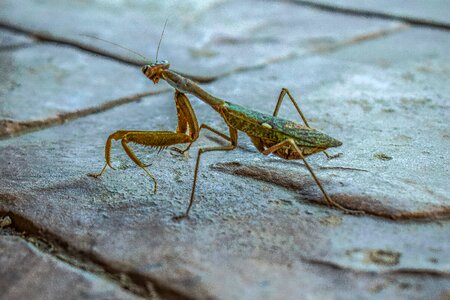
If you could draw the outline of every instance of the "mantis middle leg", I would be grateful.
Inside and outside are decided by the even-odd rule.
[[[196,185],[198,174],[200,159],[202,154],[206,152],[217,151],[229,151],[234,150],[237,146],[237,139],[238,137],[237,130],[231,127],[229,128],[230,132],[230,137],[228,137],[224,134],[208,126],[209,125],[202,124],[201,128],[204,128],[209,130],[230,142],[230,145],[217,147],[199,148],[198,152],[195,169],[194,173],[194,177],[191,194],[190,201],[187,209],[185,213],[182,217],[187,217],[192,206],[193,205]]]

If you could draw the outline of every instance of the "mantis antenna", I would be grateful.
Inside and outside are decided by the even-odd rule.
[[[84,36],[95,39],[111,44],[128,51],[136,55],[137,55],[142,58],[146,61],[148,61],[150,60],[141,54],[131,49],[125,47],[119,44],[97,37],[85,34],[82,34],[82,36]]]
[[[160,46],[164,33],[168,20],[168,18],[167,18],[164,25],[163,30],[161,34],[161,35],[158,45],[157,49],[156,54],[155,62],[157,62],[158,55],[160,47]]]

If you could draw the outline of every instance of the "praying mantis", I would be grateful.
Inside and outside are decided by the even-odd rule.
[[[174,97],[178,119],[178,124],[175,131],[152,131],[118,130],[108,137],[105,146],[105,165],[99,174],[88,174],[94,177],[100,177],[108,166],[112,169],[110,153],[112,140],[120,140],[123,148],[131,160],[138,166],[144,170],[154,183],[154,193],[157,188],[157,182],[155,176],[149,171],[147,167],[134,153],[128,144],[133,143],[163,149],[178,144],[188,144],[184,150],[175,147],[171,149],[183,154],[190,149],[193,143],[197,140],[202,129],[206,129],[224,139],[229,144],[225,146],[209,147],[203,147],[198,149],[189,204],[184,214],[180,218],[188,216],[193,204],[198,176],[200,160],[203,153],[215,151],[230,151],[236,149],[238,141],[238,130],[246,133],[258,151],[264,155],[273,154],[281,158],[289,160],[303,160],[305,166],[321,191],[328,206],[333,206],[347,213],[359,214],[364,212],[348,209],[331,199],[305,158],[305,157],[316,153],[323,152],[330,157],[324,150],[342,145],[340,141],[310,127],[305,117],[288,89],[281,89],[275,109],[272,115],[261,113],[221,99],[210,94],[193,81],[177,72],[170,69],[170,62],[163,60],[159,62],[156,58],[155,63],[144,65],[141,72],[156,85],[160,80],[164,80],[175,89]],[[186,94],[191,94],[207,104],[222,117],[229,129],[229,136],[205,124],[199,126],[196,115]],[[304,125],[278,117],[278,111],[286,95],[289,97],[303,121]]]
[[[165,60],[142,66],[142,72],[156,85],[162,78],[176,90],[174,96],[178,119],[178,125],[175,131],[148,131],[120,130],[115,132],[108,137],[105,147],[105,165],[99,174],[90,174],[95,177],[101,176],[107,167],[114,169],[111,163],[110,153],[112,140],[120,140],[125,152],[136,165],[143,169],[154,182],[154,192],[156,192],[157,186],[156,178],[142,161],[138,159],[128,144],[133,143],[163,149],[176,144],[188,144],[186,149],[172,148],[180,153],[185,153],[198,138],[201,130],[206,129],[227,141],[230,145],[214,147],[207,147],[198,149],[190,200],[186,211],[183,217],[187,217],[193,205],[201,155],[207,152],[216,151],[230,151],[236,149],[238,140],[238,130],[246,133],[258,151],[265,155],[273,154],[284,159],[290,160],[301,159],[321,191],[328,206],[334,206],[347,213],[362,213],[344,207],[330,198],[312,169],[305,159],[305,157],[316,153],[323,152],[328,156],[324,150],[342,145],[340,141],[310,127],[305,117],[288,89],[282,88],[275,109],[272,115],[261,113],[218,98],[208,93],[193,81],[169,69],[170,63]],[[229,136],[205,124],[198,125],[197,117],[186,94],[192,94],[210,106],[222,117],[229,129]],[[280,118],[277,115],[285,95],[291,100],[303,121],[304,125]]]

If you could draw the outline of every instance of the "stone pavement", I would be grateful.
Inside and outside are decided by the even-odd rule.
[[[120,1],[1,1],[0,10],[0,299],[138,299],[450,299],[450,182],[448,160],[450,152],[450,43],[449,6],[443,1],[351,1],[233,1],[229,0],[144,2],[136,0]],[[240,133],[238,150],[203,155],[194,205],[189,219],[173,221],[188,206],[197,149],[223,143],[211,134],[203,132],[186,157],[167,149],[158,154],[152,149],[131,145],[158,178],[158,192],[152,195],[152,181],[127,157],[119,143],[113,143],[112,159],[117,171],[109,169],[98,180],[85,175],[100,170],[104,162],[104,144],[108,135],[119,129],[152,130],[175,130],[177,123],[172,91],[166,83],[155,85],[142,75],[139,66],[144,63],[140,57],[94,37],[123,45],[153,59],[165,18],[169,19],[158,57],[171,61],[172,68],[200,82],[204,88],[218,97],[271,114],[281,87],[288,87],[309,120],[310,125],[342,141],[343,145],[328,152],[341,155],[329,161],[322,153],[307,158],[330,196],[345,207],[365,211],[364,215],[348,215],[324,205],[322,195],[301,161],[287,161],[258,153],[246,135]],[[190,95],[198,120],[226,132],[226,125],[210,107]],[[301,122],[290,101],[284,103],[279,116]]]

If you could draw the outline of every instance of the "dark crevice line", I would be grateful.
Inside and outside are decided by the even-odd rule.
[[[450,277],[450,273],[443,271],[428,269],[401,268],[394,269],[383,271],[371,271],[359,270],[344,266],[335,262],[318,259],[314,259],[302,257],[302,261],[311,264],[324,266],[332,268],[336,270],[344,271],[348,271],[356,273],[366,274],[367,273],[371,273],[379,275],[413,275],[423,276]]]
[[[143,98],[169,92],[170,88],[157,91],[145,92],[112,100],[97,106],[70,112],[61,113],[53,117],[41,120],[25,121],[4,120],[0,120],[0,140],[11,137],[50,127],[83,117],[84,117],[106,111],[112,108],[126,104],[139,101]]]
[[[73,47],[87,52],[114,60],[128,65],[135,66],[142,66],[146,64],[151,63],[141,60],[133,59],[128,57],[119,55],[115,53],[104,50],[104,49],[85,44],[81,42],[74,40],[58,36],[56,36],[46,32],[33,31],[15,24],[11,24],[0,20],[0,28],[2,28],[14,32],[28,35],[38,41],[42,41],[52,43],[60,44]],[[216,80],[219,76],[199,76],[177,72],[178,73],[197,82],[202,83],[209,83]]]
[[[63,113],[47,119],[41,120],[25,121],[23,122],[11,120],[0,120],[0,140],[10,137],[16,136],[60,124],[72,120],[108,110],[117,106],[138,101],[144,97],[158,94],[170,91],[170,89],[160,90],[162,91],[147,92],[121,98],[107,102],[99,106],[84,109],[72,112]],[[217,76],[217,79],[226,77],[235,74],[249,72],[264,68],[269,65],[279,63],[300,57],[305,57],[332,52],[345,47],[386,36],[408,28],[404,23],[394,27],[361,34],[327,47],[317,48],[309,52],[300,55],[292,53],[283,57],[274,58],[269,61],[260,64],[248,66],[241,66]],[[29,45],[35,45],[38,43],[33,43]]]
[[[379,30],[374,32],[370,32],[360,35],[351,38],[326,47],[313,49],[309,52],[302,55],[292,53],[282,57],[277,57],[256,65],[244,66],[240,66],[222,73],[211,76],[200,76],[177,72],[181,75],[191,79],[199,83],[210,83],[223,78],[230,76],[234,74],[243,73],[260,69],[270,65],[297,58],[300,56],[306,56],[335,51],[343,47],[358,43],[383,37],[406,28],[405,24],[402,24],[397,27]],[[103,49],[84,44],[77,41],[61,37],[55,36],[49,33],[41,32],[36,32],[17,25],[0,21],[0,28],[2,27],[13,32],[29,35],[36,40],[46,42],[71,46],[87,52],[118,61],[122,63],[134,66],[141,66],[148,62],[142,61],[119,55],[115,53],[103,50]]]
[[[96,47],[93,47],[73,40],[58,36],[56,36],[46,32],[33,31],[15,24],[11,24],[0,20],[0,27],[13,32],[27,35],[31,37],[37,41],[42,41],[56,43],[74,47],[84,51],[90,52],[104,57],[110,58],[128,65],[136,66],[140,66],[146,63],[140,60],[137,60],[115,54]]]
[[[351,195],[344,193],[337,193],[330,195],[336,202],[348,209],[365,212],[362,216],[376,217],[396,221],[407,221],[411,220],[427,222],[433,222],[439,220],[445,220],[450,218],[450,207],[444,205],[427,208],[428,210],[407,211],[383,206],[380,201],[373,197],[361,195]],[[273,168],[271,169],[259,165],[249,164],[244,164],[237,161],[213,164],[210,169],[233,175],[249,178],[256,180],[269,183],[289,190],[296,191],[308,190],[310,188],[316,188],[316,184],[312,181],[302,180],[295,176],[291,176],[282,170]],[[315,205],[326,205],[321,195],[316,195],[305,192],[302,196],[302,201],[308,202]],[[297,166],[304,167],[300,162]],[[347,171],[355,171],[353,170],[344,170]]]
[[[389,13],[368,10],[356,8],[351,8],[333,5],[324,3],[320,3],[316,1],[300,0],[285,0],[285,2],[295,3],[296,4],[326,11],[344,14],[354,16],[358,16],[370,18],[375,18],[400,21],[411,25],[427,27],[444,30],[450,30],[450,24],[430,20],[421,18],[403,16]]]
[[[0,210],[0,217],[9,217],[13,223],[6,228],[0,230],[0,235],[8,235],[17,236],[29,243],[34,247],[56,259],[73,267],[103,278],[107,280],[114,285],[139,297],[150,299],[192,299],[192,296],[186,294],[171,287],[165,283],[151,276],[127,269],[118,265],[111,265],[93,253],[77,249],[75,246],[44,229],[37,226],[31,221],[16,213]],[[359,274],[372,274],[380,276],[391,275],[408,275],[417,276],[450,277],[450,273],[444,271],[429,269],[399,268],[383,271],[371,271],[354,269],[331,261],[305,257],[300,258],[302,262],[309,264],[331,268],[335,270]]]
[[[45,241],[39,237],[25,232],[19,232],[14,228],[6,228],[4,229],[0,229],[0,236],[11,236],[19,238],[26,243],[37,252],[48,255],[52,258],[60,262],[65,265],[90,274],[90,276],[97,277],[107,281],[109,283],[129,293],[139,297],[149,298],[144,291],[137,291],[141,288],[133,286],[130,283],[126,286],[117,281],[120,280],[105,273],[103,269],[97,266],[90,266],[85,262],[77,261],[72,257],[58,253],[60,249],[56,245],[56,247],[49,242]]]
[[[299,54],[294,52],[282,57],[276,57],[259,64],[246,66],[241,66],[218,75],[218,79],[220,79],[236,74],[249,72],[264,68],[271,65],[284,62],[303,57],[305,58],[333,52],[346,47],[381,38],[400,32],[409,28],[409,25],[405,24],[400,24],[390,28],[382,29],[357,35],[345,40],[337,42],[334,44],[322,47],[317,47],[305,53]]]
[[[107,279],[115,285],[132,293],[137,296],[149,299],[191,299],[192,297],[176,290],[160,280],[149,275],[140,273],[117,264],[110,264],[94,253],[81,250],[53,233],[35,224],[30,220],[14,212],[0,210],[0,217],[9,217],[13,223],[6,228],[0,230],[11,235],[19,236],[39,249],[57,259],[69,264],[74,267]]]
[[[321,48],[320,47],[315,49],[312,54],[316,54],[330,53],[336,51],[340,49],[354,45],[357,45],[364,42],[371,41],[381,38],[409,29],[410,25],[404,23],[400,23],[400,24],[393,27],[382,29],[353,36],[348,39],[336,43],[332,45]]]
[[[63,113],[53,117],[43,120],[26,121],[24,122],[9,120],[0,120],[0,140],[6,138],[23,134],[63,123],[67,121],[105,111],[117,106],[137,101],[142,97],[154,95],[169,91],[168,89],[162,91],[150,92],[134,95],[118,99],[108,102],[96,107],[83,109],[78,111]],[[332,52],[345,47],[386,36],[408,28],[407,24],[401,24],[397,26],[372,32],[365,33],[326,47],[314,49],[306,53],[300,55],[296,53],[292,53],[282,57],[276,57],[259,64],[247,66],[241,66],[212,77],[205,77],[191,76],[180,73],[182,75],[190,78],[200,83],[207,83],[236,74],[249,72],[264,68],[269,65],[279,63],[301,57],[307,57]],[[128,59],[122,60],[122,57],[116,55],[111,53],[106,53],[102,50],[84,45],[71,40],[61,39],[45,33],[33,32],[15,25],[8,24],[0,22],[0,28],[2,26],[8,30],[29,35],[34,38],[39,42],[46,42],[67,44],[92,53],[97,54],[135,66],[143,64],[141,62]],[[36,45],[39,43],[30,43],[30,45]]]
[[[183,73],[176,71],[181,75],[191,79],[199,83],[207,84],[232,75],[261,69],[269,65],[297,58],[300,56],[304,57],[334,51],[343,47],[374,39],[380,38],[407,28],[404,23],[396,27],[379,30],[374,32],[370,32],[362,34],[326,47],[313,49],[302,55],[292,53],[282,57],[276,57],[259,64],[244,66],[239,66],[230,70],[211,76],[200,76]],[[0,28],[2,27],[13,32],[29,35],[36,40],[46,42],[71,46],[87,52],[111,59],[115,60],[122,63],[134,66],[141,66],[148,62],[127,57],[95,47],[81,43],[78,41],[52,35],[53,34],[42,32],[36,32],[17,25],[0,21]]]

